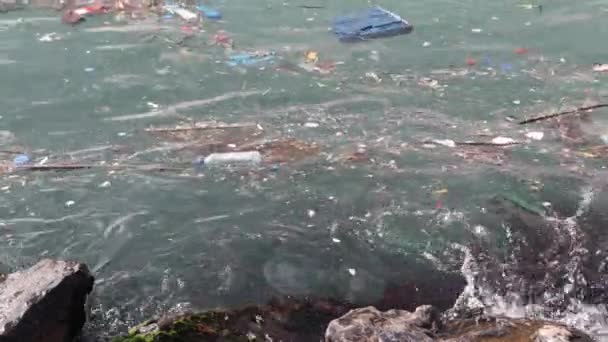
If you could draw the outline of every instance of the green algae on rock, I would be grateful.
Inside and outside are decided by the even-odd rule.
[[[273,340],[296,341],[307,341],[320,340],[324,333],[324,329],[331,320],[346,312],[347,307],[337,303],[319,300],[315,301],[298,302],[291,300],[284,300],[264,306],[252,306],[234,310],[214,310],[197,313],[184,313],[146,322],[131,329],[127,335],[114,338],[112,342],[179,342],[226,341],[240,342]]]

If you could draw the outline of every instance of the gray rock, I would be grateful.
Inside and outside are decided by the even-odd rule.
[[[546,324],[548,325],[544,325],[537,330],[534,336],[534,342],[566,342],[573,341],[573,333],[567,328],[563,326],[552,325]]]
[[[327,342],[408,342],[412,341],[427,342],[433,341],[442,342],[494,342],[505,341],[540,342],[590,342],[594,340],[582,332],[556,323],[536,320],[518,319],[502,317],[480,317],[469,319],[452,320],[441,326],[437,311],[430,306],[421,306],[413,313],[401,310],[390,310],[382,313],[373,307],[369,307],[353,310],[341,317],[332,321],[327,328],[325,337]]]
[[[414,313],[402,310],[390,310],[382,313],[373,307],[369,307],[352,310],[343,316],[330,322],[325,334],[326,342],[404,342],[430,342],[434,340],[429,336],[430,332],[429,328],[434,327],[434,320],[437,316],[434,312],[433,308],[429,306],[422,306],[417,308]]]
[[[560,324],[537,320],[527,319],[521,319],[502,317],[479,317],[475,319],[454,320],[447,323],[443,331],[439,333],[437,341],[446,342],[486,342],[511,341],[534,342],[591,342],[594,340],[582,332],[575,329]]]
[[[94,280],[86,265],[74,262],[44,259],[28,269],[8,275],[4,281],[0,283],[0,342],[65,342],[72,341],[79,333],[86,319],[85,308],[86,298],[92,289]]]

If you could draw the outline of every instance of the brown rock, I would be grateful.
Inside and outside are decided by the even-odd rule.
[[[411,341],[428,342],[432,341],[443,342],[593,342],[592,338],[580,331],[560,324],[537,320],[507,318],[503,317],[479,317],[468,319],[451,320],[443,325],[439,324],[438,312],[430,306],[421,306],[413,313],[401,310],[391,310],[382,312],[373,307],[363,308],[349,311],[346,315],[332,321],[326,331],[326,342],[407,342]]]
[[[566,327],[557,325],[545,324],[537,330],[533,337],[535,342],[566,342],[573,341],[582,336],[576,336],[575,333]]]
[[[572,328],[559,324],[537,320],[508,318],[504,317],[480,317],[475,319],[457,320],[447,323],[445,329],[439,336],[440,338],[436,341],[449,342],[591,342],[594,340],[582,332]]]
[[[325,337],[327,342],[375,342],[379,341],[388,342],[431,342],[430,331],[423,327],[432,327],[437,316],[431,306],[422,306],[417,308],[414,313],[402,310],[390,310],[382,313],[373,307],[368,307],[349,311],[347,314],[331,322],[327,328]]]
[[[219,309],[193,313],[181,313],[168,315],[156,320],[151,320],[129,330],[129,335],[114,338],[112,342],[127,342],[142,341],[165,342],[251,341],[279,341],[300,342],[321,341],[326,326],[332,319],[345,313],[347,309],[342,303],[320,299],[300,301],[289,298],[276,298],[266,305],[256,306],[250,306],[233,310]]]
[[[86,319],[85,308],[86,297],[92,289],[94,280],[85,264],[73,262],[44,259],[28,269],[8,275],[4,281],[0,283],[0,342],[68,342],[78,335]]]

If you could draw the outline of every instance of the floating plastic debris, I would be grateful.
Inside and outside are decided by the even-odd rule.
[[[593,65],[593,71],[600,72],[608,72],[608,64],[601,64],[597,63]]]
[[[492,144],[499,145],[511,145],[516,143],[517,142],[513,139],[512,138],[499,136],[492,139]]]
[[[214,20],[218,20],[222,18],[222,16],[221,12],[215,9],[207,7],[208,6],[199,5],[196,7],[198,11],[202,13],[202,14],[205,18]]]
[[[244,152],[236,152],[216,153],[212,153],[203,159],[204,165],[215,165],[240,163],[251,164],[257,164],[261,163],[262,159],[261,154],[257,151],[248,151]]]
[[[104,182],[99,185],[100,188],[107,188],[111,186],[111,182],[107,181]]]
[[[533,131],[535,132],[530,132],[526,133],[526,137],[531,139],[534,140],[542,140],[544,136],[544,133],[539,131]]]
[[[307,51],[305,54],[305,59],[306,63],[314,63],[318,62],[319,58],[319,56],[318,52],[314,51]]]
[[[360,12],[344,16],[340,16],[334,19],[332,26],[333,31],[341,41],[353,41],[387,37],[409,33],[413,30],[413,26],[399,16],[380,7],[374,7]]]
[[[519,55],[527,54],[530,51],[526,48],[520,47],[514,50],[515,53]]]
[[[22,166],[28,164],[31,160],[29,156],[24,154],[18,154],[13,160],[13,165],[16,166]]]
[[[432,140],[432,142],[437,144],[440,145],[452,148],[456,147],[456,143],[452,140],[448,139],[434,139],[436,140]]]
[[[41,42],[51,42],[61,40],[63,37],[55,32],[51,32],[43,35],[38,39]]]
[[[240,54],[232,55],[228,58],[227,64],[231,66],[249,66],[259,64],[265,62],[270,62],[274,60],[276,53],[272,52],[264,52],[244,53]]]

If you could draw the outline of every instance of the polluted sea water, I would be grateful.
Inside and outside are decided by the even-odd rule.
[[[604,39],[606,6],[599,2],[550,1],[460,2],[433,0],[418,4],[389,0],[372,5],[360,1],[310,2],[183,1],[0,1],[0,193],[0,274],[25,269],[44,257],[86,262],[96,279],[82,335],[94,341],[128,341],[153,332],[158,342],[175,327],[170,318],[193,312],[195,336],[236,336],[247,340],[351,341],[336,319],[353,309],[376,307],[353,313],[381,318],[386,309],[408,310],[400,317],[413,336],[422,336],[413,321],[431,304],[445,324],[423,332],[430,340],[445,341],[464,336],[454,324],[504,322],[501,334],[533,341],[546,332],[544,324],[556,324],[562,333],[608,342],[608,251],[606,177],[608,111],[606,57],[598,42]],[[205,321],[197,314],[208,312],[222,320]],[[478,336],[478,341],[492,341],[493,336]]]

